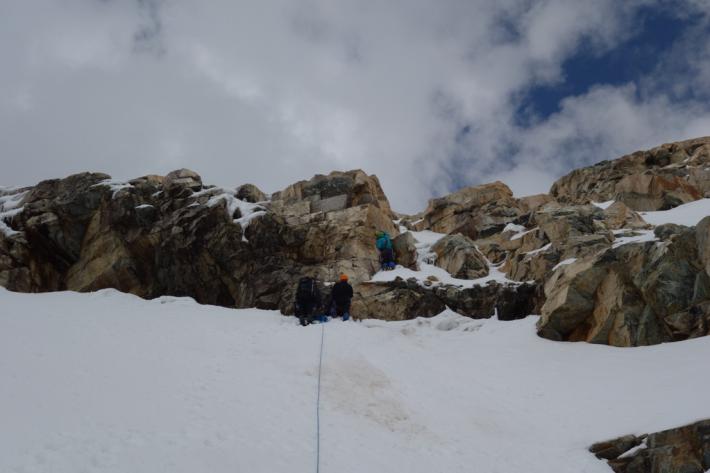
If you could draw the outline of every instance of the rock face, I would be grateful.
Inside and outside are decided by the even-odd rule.
[[[710,470],[710,420],[705,420],[690,425],[647,435],[636,436],[630,435],[607,441],[598,443],[589,448],[598,458],[606,460],[615,473],[643,473],[652,472],[675,473],[703,473]]]
[[[701,261],[700,250],[707,238],[709,216],[696,228],[681,228],[679,233],[667,236],[668,240],[660,242],[633,243],[613,248],[557,269],[545,285],[546,300],[538,326],[540,335],[557,340],[585,341],[620,346],[647,345],[707,335],[710,321],[710,280]]]
[[[624,346],[645,345],[708,335],[710,328],[710,216],[692,229],[673,224],[650,227],[636,210],[667,208],[710,194],[709,161],[710,137],[662,146],[574,172],[556,182],[551,194],[517,198],[500,182],[471,187],[430,201],[426,210],[415,216],[398,216],[392,210],[378,179],[359,170],[331,173],[295,183],[269,197],[249,183],[230,191],[204,184],[197,173],[183,168],[163,176],[150,175],[119,183],[104,174],[83,173],[21,189],[0,189],[0,284],[12,290],[30,292],[64,290],[91,291],[108,287],[150,298],[164,295],[191,296],[201,303],[280,310],[291,314],[296,282],[302,275],[316,276],[325,295],[340,273],[346,273],[355,287],[353,317],[397,320],[434,315],[447,307],[469,317],[515,318],[540,313],[539,335],[556,340],[583,341]],[[380,269],[374,234],[381,229],[391,234],[398,264],[418,273],[416,279],[382,282],[395,274],[412,276],[407,270],[371,278]],[[589,203],[617,199],[609,207]],[[439,280],[430,274],[443,272],[449,273]]]
[[[561,203],[582,204],[614,200],[622,202],[634,210],[664,210],[704,197],[710,197],[710,136],[686,141],[668,144],[646,151],[639,151],[613,161],[603,161],[593,166],[576,170],[555,182],[551,189],[550,194]]]
[[[291,313],[295,282],[303,274],[315,275],[322,281],[333,281],[341,271],[349,274],[353,282],[367,280],[380,267],[374,245],[374,233],[380,228],[396,234],[386,198],[368,200],[368,192],[377,194],[378,182],[358,171],[315,180],[322,196],[332,189],[348,192],[344,208],[310,212],[315,197],[308,184],[301,184],[299,193],[289,198],[289,208],[309,208],[308,212],[296,213],[282,212],[285,207],[279,202],[262,206],[237,199],[235,194],[216,188],[203,188],[201,178],[194,172],[181,169],[163,178],[146,177],[119,184],[111,182],[109,176],[101,174],[79,174],[60,180],[45,181],[23,194],[21,211],[12,219],[12,235],[0,234],[0,283],[12,290],[31,291],[65,290],[90,291],[108,287],[150,298],[162,295],[191,296],[199,302],[235,307],[279,308],[286,313]],[[262,198],[252,188],[243,197]],[[298,201],[298,195],[306,195],[306,201]]]

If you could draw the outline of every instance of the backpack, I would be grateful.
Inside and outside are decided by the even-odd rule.
[[[388,249],[392,248],[392,246],[390,238],[388,234],[386,233],[385,233],[377,239],[376,244],[377,249],[380,250]]]
[[[299,281],[296,293],[297,300],[305,301],[314,299],[316,294],[316,284],[314,279],[310,277],[302,277]]]

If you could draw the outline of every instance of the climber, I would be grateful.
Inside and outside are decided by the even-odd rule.
[[[394,254],[391,239],[387,233],[383,231],[378,231],[376,234],[376,246],[380,253],[380,258],[381,268],[384,270],[391,270],[395,268],[396,264],[395,265]]]
[[[340,275],[339,282],[334,285],[331,293],[332,307],[335,316],[341,317],[343,321],[347,321],[349,318],[350,306],[353,295],[353,288],[348,282],[348,277],[345,273]]]
[[[305,326],[313,322],[315,317],[321,306],[321,295],[315,278],[309,277],[303,277],[299,280],[296,292],[296,298],[294,307],[296,316],[298,317],[301,325]]]

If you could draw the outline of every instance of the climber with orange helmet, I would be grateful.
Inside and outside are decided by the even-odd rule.
[[[332,305],[336,316],[341,317],[343,321],[349,320],[350,313],[349,315],[351,300],[353,296],[353,288],[348,282],[348,276],[345,274],[341,274],[338,281],[333,287],[331,294]]]

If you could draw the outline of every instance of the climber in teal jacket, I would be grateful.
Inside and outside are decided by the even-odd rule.
[[[388,234],[383,231],[378,231],[376,234],[376,246],[379,251],[381,267],[384,270],[391,270],[395,268],[394,252],[393,251],[392,242]]]

